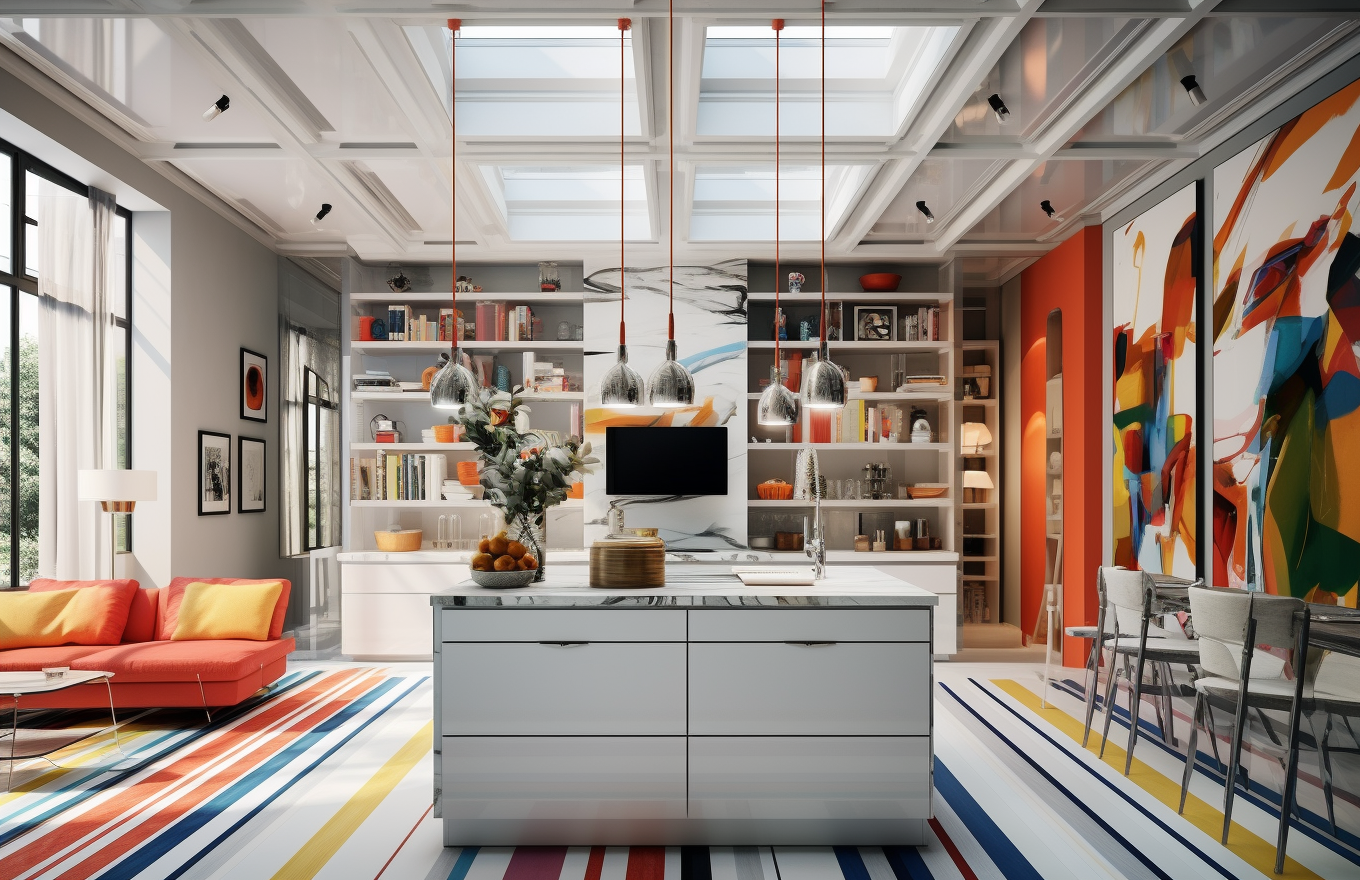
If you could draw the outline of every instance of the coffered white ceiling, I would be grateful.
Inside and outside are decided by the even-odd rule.
[[[638,259],[662,253],[674,223],[678,259],[765,255],[774,239],[774,15],[786,19],[780,58],[781,234],[788,257],[813,255],[821,232],[821,56],[816,5],[805,0],[680,0],[674,38],[675,200],[670,202],[667,27],[663,0],[471,0],[457,4],[407,0],[276,0],[0,0],[0,65],[33,79],[35,69],[108,120],[104,127],[133,151],[285,253],[316,256],[350,253],[372,261],[446,259],[451,235],[450,180],[457,177],[460,259],[572,259],[613,253],[619,237],[619,103],[626,140],[625,235]],[[962,253],[977,281],[1004,278],[1087,223],[1103,219],[1360,49],[1360,20],[1347,2],[1240,0],[839,0],[827,4],[827,249],[836,258],[931,260]],[[458,47],[458,163],[450,166],[449,34],[443,20],[452,13],[464,20]],[[1179,82],[1194,74],[1209,100],[1196,106]],[[201,113],[223,93],[232,107],[210,122]],[[619,14],[632,17],[620,64]],[[1010,113],[1003,125],[987,99],[998,94]],[[322,202],[334,206],[324,220],[312,222]]]

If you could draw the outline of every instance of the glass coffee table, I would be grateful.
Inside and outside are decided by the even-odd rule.
[[[11,789],[14,762],[36,758],[47,760],[47,755],[94,735],[111,729],[117,750],[122,753],[110,683],[113,673],[100,671],[84,671],[68,670],[59,675],[49,677],[47,673],[40,671],[0,671],[0,700],[8,698],[12,701],[11,723],[7,731],[0,730],[0,759],[7,759],[8,767],[6,791]],[[110,726],[102,729],[57,730],[21,729],[18,723],[22,697],[29,695],[54,692],[77,686],[96,686],[100,683],[104,684],[109,698]],[[3,748],[8,738],[8,749]],[[0,701],[0,711],[5,708]]]

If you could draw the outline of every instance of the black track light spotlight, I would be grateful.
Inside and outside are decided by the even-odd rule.
[[[224,94],[218,99],[202,114],[202,118],[206,121],[210,121],[214,119],[230,107],[230,100],[228,96]]]
[[[919,200],[915,203],[918,210],[924,217],[927,224],[933,224],[935,221],[935,217],[924,200]]]
[[[987,101],[994,113],[998,123],[1003,125],[1007,123],[1011,113],[1002,99],[999,94],[993,94],[988,97]]]
[[[1050,200],[1045,199],[1041,201],[1040,206],[1044,213],[1052,220],[1059,223],[1064,222],[1065,218],[1053,207]]]
[[[1196,106],[1200,106],[1206,103],[1207,97],[1198,83],[1195,75],[1191,74],[1181,78],[1180,83],[1186,91],[1191,102]]]
[[[314,226],[318,224],[332,211],[332,205],[329,203],[323,203],[320,207],[320,209],[311,222]]]

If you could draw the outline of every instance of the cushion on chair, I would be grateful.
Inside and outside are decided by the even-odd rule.
[[[1248,695],[1288,699],[1293,700],[1295,681],[1281,678],[1265,679],[1257,679],[1253,677],[1250,681]],[[1239,693],[1240,680],[1212,676],[1195,680],[1194,685],[1198,691],[1235,696]],[[1305,682],[1304,696],[1306,700],[1312,697],[1312,687]]]
[[[171,640],[178,623],[178,611],[188,585],[194,583],[217,584],[266,584],[281,583],[282,587],[274,611],[267,636],[269,640],[279,639],[282,634],[291,586],[288,580],[280,578],[260,579],[175,577],[160,595],[159,613],[156,640]]]
[[[82,657],[105,650],[107,646],[92,646],[62,645],[64,646],[15,648],[8,650],[0,651],[0,671],[34,671],[49,667],[71,666],[74,661]]]
[[[1178,664],[1193,664],[1199,661],[1199,647],[1197,642],[1180,639],[1157,639],[1149,638],[1144,653],[1146,659],[1153,662],[1164,662]],[[1136,656],[1139,648],[1139,639],[1131,637],[1120,637],[1114,647],[1118,653]]]
[[[241,639],[261,641],[267,636],[282,584],[275,582],[258,584],[214,584],[194,583],[187,586],[178,613],[178,621],[171,640]]]
[[[114,672],[114,682],[177,682],[212,681],[234,681],[245,677],[286,657],[295,648],[292,638],[271,641],[221,640],[159,641],[146,643],[120,645],[80,657],[70,664],[75,669]]]
[[[136,582],[124,580],[90,584],[63,589],[53,589],[45,583],[38,591],[0,593],[0,649],[66,645],[110,645],[118,643],[125,628],[132,596],[137,590]]]

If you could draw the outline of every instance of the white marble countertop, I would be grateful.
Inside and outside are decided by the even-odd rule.
[[[709,565],[668,565],[667,584],[663,588],[603,589],[589,587],[587,570],[581,565],[549,570],[546,582],[522,588],[497,590],[481,587],[469,579],[431,597],[432,604],[438,607],[576,606],[639,607],[678,606],[742,607],[751,606],[862,606],[929,607],[939,603],[936,594],[873,569],[827,569],[827,577],[809,586],[745,586],[727,569]]]
[[[729,567],[735,564],[768,563],[784,565],[800,565],[809,562],[803,553],[756,550],[696,553],[667,552],[667,564],[723,565]],[[868,565],[958,564],[959,554],[952,551],[909,551],[857,552],[850,550],[832,550],[827,553],[828,562]],[[395,553],[374,551],[342,552],[336,556],[341,564],[429,564],[452,563],[466,565],[470,560],[473,551],[431,550]],[[549,565],[588,564],[588,552],[584,550],[550,550],[546,554]]]

